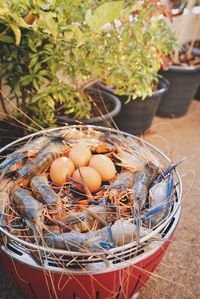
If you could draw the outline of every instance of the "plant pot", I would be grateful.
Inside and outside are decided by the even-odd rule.
[[[87,91],[91,96],[95,96],[96,99],[103,99],[104,102],[105,100],[105,104],[109,102],[109,107],[113,108],[107,113],[101,116],[100,112],[99,111],[99,116],[91,118],[91,119],[79,121],[78,120],[74,118],[70,118],[66,116],[56,116],[58,123],[63,123],[76,124],[78,123],[91,124],[107,126],[111,126],[112,122],[112,118],[114,118],[119,112],[121,108],[121,103],[119,99],[115,96],[107,93],[101,90],[89,89]],[[20,126],[15,126],[11,123],[8,122],[10,121],[6,119],[0,121],[1,132],[0,137],[0,148],[1,148],[7,144],[27,134],[27,130],[23,128],[20,128]],[[4,150],[3,154],[6,155],[12,152],[16,148],[12,147],[10,147],[5,150]]]
[[[118,125],[119,129],[135,135],[139,135],[145,133],[151,126],[153,118],[156,112],[162,96],[167,90],[169,85],[168,81],[164,79],[160,79],[159,85],[157,90],[153,92],[152,96],[147,96],[145,100],[138,98],[135,100],[131,100],[128,104],[124,104],[126,103],[128,97],[126,95],[118,96],[121,102],[122,106],[121,111],[116,118],[116,124]],[[105,86],[100,83],[99,86],[100,90],[102,88],[108,92],[113,93],[114,90]]]
[[[101,82],[99,82],[95,84],[94,87],[95,89],[102,90],[106,92],[116,96],[116,97],[120,97],[119,96],[115,94],[115,88],[113,87],[114,88],[105,85]]]
[[[200,84],[199,86],[196,93],[194,97],[195,99],[200,100]]]
[[[166,71],[161,73],[170,81],[170,87],[167,93],[163,96],[157,111],[157,116],[170,117],[177,117],[185,115],[189,107],[197,89],[200,81],[200,65],[194,67],[192,66],[182,67],[184,66],[172,66]]]
[[[10,122],[9,121],[9,117],[8,119],[2,120],[0,120],[0,129],[1,127],[0,136],[0,148],[1,148],[19,138],[22,137],[27,134],[27,133],[26,129],[19,126],[15,125]],[[14,151],[15,149],[14,147],[10,147],[4,151],[2,155],[6,155]]]
[[[89,88],[91,89],[87,89],[87,93],[91,96],[93,96],[95,102],[100,101],[105,111],[105,113],[100,112],[102,111],[97,111],[98,115],[89,119],[79,120],[75,118],[71,118],[67,116],[56,116],[57,119],[59,123],[62,122],[62,123],[75,124],[79,123],[88,124],[99,125],[107,127],[112,125],[112,118],[114,118],[120,111],[121,107],[121,103],[119,99],[113,94],[107,92],[101,89],[93,88]],[[108,109],[111,111],[107,111],[107,106],[108,106],[112,109]],[[97,102],[96,105],[98,106]]]

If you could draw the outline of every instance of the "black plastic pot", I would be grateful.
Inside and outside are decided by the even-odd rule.
[[[115,119],[116,123],[120,130],[136,135],[140,135],[146,132],[151,126],[153,119],[155,115],[160,101],[163,94],[166,93],[169,84],[167,80],[161,78],[158,85],[158,90],[153,92],[152,96],[148,96],[145,100],[138,98],[135,100],[131,99],[131,100],[128,104],[124,104],[126,103],[128,97],[126,95],[118,96],[121,101],[122,106],[121,111]],[[98,87],[103,89],[113,94],[114,89],[109,88],[100,83]]]
[[[199,86],[196,93],[194,97],[195,99],[200,100],[200,84]]]
[[[192,66],[182,67],[184,66],[172,66],[166,71],[161,74],[168,79],[170,83],[170,87],[166,94],[163,96],[157,111],[157,115],[165,117],[177,117],[182,116],[186,114],[200,82],[200,65],[194,67]]]
[[[10,143],[22,137],[27,133],[26,129],[19,126],[15,125],[12,123],[11,123],[9,118],[6,118],[0,121],[0,149],[9,143]],[[16,149],[14,147],[10,147],[3,152],[2,151],[2,156],[6,155],[10,153]]]
[[[102,115],[100,111],[98,111],[99,115],[100,116],[93,117],[89,119],[78,120],[75,118],[71,118],[67,116],[56,116],[57,119],[59,123],[62,122],[62,123],[75,124],[79,123],[88,124],[99,125],[103,126],[108,127],[112,125],[112,119],[116,117],[116,115],[120,112],[121,108],[121,103],[119,99],[114,95],[103,90],[99,89],[92,88],[87,90],[87,93],[93,98],[96,105],[98,105],[95,101],[100,101],[105,107],[110,106],[111,110],[106,112]]]
[[[116,96],[116,97],[120,97],[119,96],[115,94],[115,88],[109,87],[100,82],[99,82],[95,84],[94,87],[95,89],[102,90],[106,92]]]

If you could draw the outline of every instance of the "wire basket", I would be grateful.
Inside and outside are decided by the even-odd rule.
[[[2,244],[1,246],[3,263],[9,273],[26,298],[42,298],[46,299],[53,298],[81,299],[92,298],[100,299],[106,298],[127,299],[139,290],[150,276],[150,275],[158,265],[169,244],[180,217],[182,190],[182,185],[179,173],[175,170],[174,172],[176,189],[170,214],[146,236],[140,238],[139,242],[134,242],[121,246],[100,252],[75,252],[39,246],[35,244],[29,243],[11,234],[5,229],[0,227],[2,235]],[[30,138],[33,138],[45,133],[59,130],[67,127],[41,131],[22,138],[8,145],[1,150],[1,153],[10,146],[15,146],[24,142]],[[144,140],[143,143],[158,155],[163,162],[171,162],[169,158],[158,149]],[[89,126],[82,127],[90,127],[105,132],[109,131],[113,134],[118,134],[119,132],[115,130],[101,127]],[[138,140],[140,138],[121,132],[124,136],[128,136]],[[81,126],[69,126],[77,128]]]

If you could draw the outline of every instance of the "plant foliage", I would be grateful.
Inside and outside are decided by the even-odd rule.
[[[110,85],[115,85],[117,93],[145,97],[147,93],[151,94],[152,82],[158,78],[158,71],[162,62],[162,57],[172,51],[175,43],[175,38],[162,19],[158,19],[156,10],[153,4],[148,2],[132,1],[52,0],[47,1],[43,0],[0,0],[0,82],[9,85],[11,89],[10,99],[17,99],[18,107],[43,126],[55,125],[55,114],[61,111],[68,115],[72,115],[80,119],[89,118],[91,111],[91,103],[84,90],[99,79]]]

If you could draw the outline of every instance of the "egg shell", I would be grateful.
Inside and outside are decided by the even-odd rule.
[[[73,173],[75,169],[75,167],[73,163],[69,158],[65,157],[60,157],[53,161],[53,162],[50,167],[50,177],[53,182],[54,183],[60,185],[64,184],[67,180],[67,176],[71,176]]]
[[[90,167],[86,166],[76,169],[75,172],[73,174],[73,178],[77,180],[82,182],[82,179],[90,191],[90,192],[94,192],[98,191],[101,186],[101,177],[99,173],[94,169]],[[79,186],[80,187],[77,187],[83,191],[85,189]],[[80,174],[81,172],[81,176]]]
[[[69,150],[69,157],[73,162],[76,167],[78,167],[87,166],[92,156],[90,149],[85,145],[83,144],[78,144],[74,146]]]
[[[102,181],[107,181],[112,179],[115,175],[116,171],[115,166],[113,162],[110,158],[105,155],[101,154],[97,154],[99,155],[94,155],[91,159],[88,165],[96,170],[97,170],[101,177]]]

